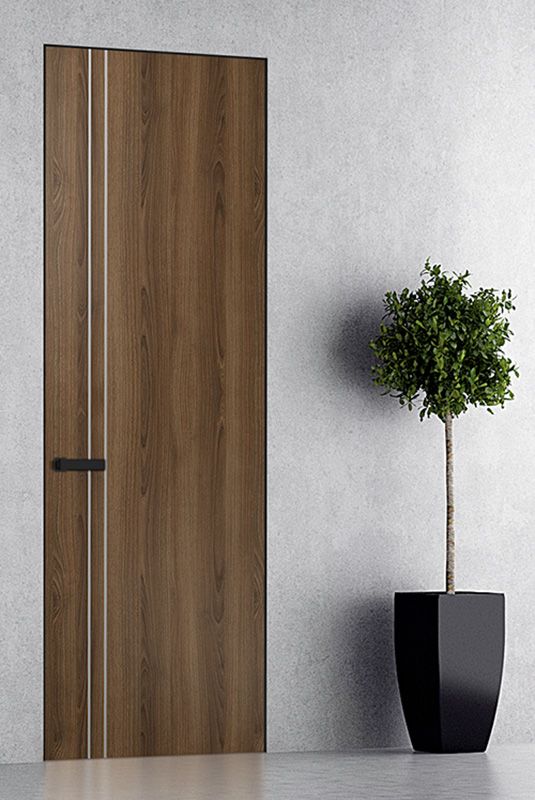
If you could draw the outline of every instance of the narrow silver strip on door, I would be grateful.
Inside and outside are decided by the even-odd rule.
[[[104,289],[104,326],[103,349],[104,374],[103,397],[104,406],[103,419],[103,437],[104,457],[108,465],[107,443],[108,439],[108,51],[104,50],[104,168],[103,207],[104,211],[103,230],[104,251],[103,255]],[[107,637],[108,551],[108,522],[107,518],[108,504],[108,470],[104,471],[103,526],[103,757],[107,758]]]
[[[92,295],[92,201],[92,50],[88,49],[87,110],[88,121],[87,126],[87,297],[87,457],[91,459],[92,402]],[[92,506],[91,502],[92,486],[91,471],[87,471],[87,478],[87,757],[91,759],[91,678],[92,674],[91,651],[91,628],[92,616],[91,611],[92,597],[91,588],[92,572],[91,567],[92,545]]]

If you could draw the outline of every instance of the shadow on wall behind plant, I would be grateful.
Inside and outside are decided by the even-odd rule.
[[[344,653],[342,691],[344,695],[342,706],[343,711],[336,725],[337,729],[334,734],[341,749],[351,749],[361,748],[408,747],[409,743],[403,719],[397,684],[393,643],[393,602],[391,596],[370,598],[358,603],[348,605],[335,628],[337,640],[334,644],[339,653]]]
[[[336,639],[334,645],[345,666],[343,673],[344,710],[336,721],[335,737],[343,750],[353,741],[353,747],[408,747],[409,743],[403,719],[396,678],[393,633],[393,599],[391,593],[382,597],[377,596],[347,605],[336,627]],[[383,297],[379,293],[373,297],[347,303],[337,314],[328,347],[327,356],[337,378],[348,391],[360,397],[366,404],[379,409],[381,402],[381,389],[372,383],[371,368],[375,359],[368,343],[379,334],[379,326],[384,314]]]
[[[336,316],[332,333],[328,346],[328,361],[338,377],[348,389],[352,390],[371,403],[376,404],[380,398],[380,389],[372,383],[371,368],[375,358],[368,343],[379,334],[379,326],[384,313],[381,295],[370,300],[355,301],[341,309]]]

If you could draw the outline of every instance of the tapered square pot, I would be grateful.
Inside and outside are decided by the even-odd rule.
[[[438,753],[483,752],[487,748],[494,721],[502,679],[505,637],[505,596],[500,593],[482,593],[460,592],[455,594],[414,592],[395,594],[395,648],[397,675],[403,710],[413,750]]]

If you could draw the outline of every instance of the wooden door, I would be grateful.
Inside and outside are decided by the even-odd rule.
[[[46,168],[45,523],[45,757],[129,756],[264,750],[265,332],[265,60],[254,59],[46,47]],[[57,458],[106,458],[106,472],[57,472],[53,462]]]

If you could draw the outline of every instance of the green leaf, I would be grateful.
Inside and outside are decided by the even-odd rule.
[[[481,288],[473,292],[469,291],[469,272],[449,273],[427,259],[422,274],[422,281],[417,289],[386,292],[384,299],[385,314],[379,328],[379,336],[369,344],[377,360],[371,371],[374,382],[411,410],[418,405],[420,420],[433,414],[443,420],[448,412],[457,417],[471,406],[486,406],[492,414],[492,406],[503,406],[506,401],[512,399],[511,380],[519,375],[517,366],[506,356],[502,348],[512,335],[506,313],[513,310],[511,290],[498,291],[492,288]]]

